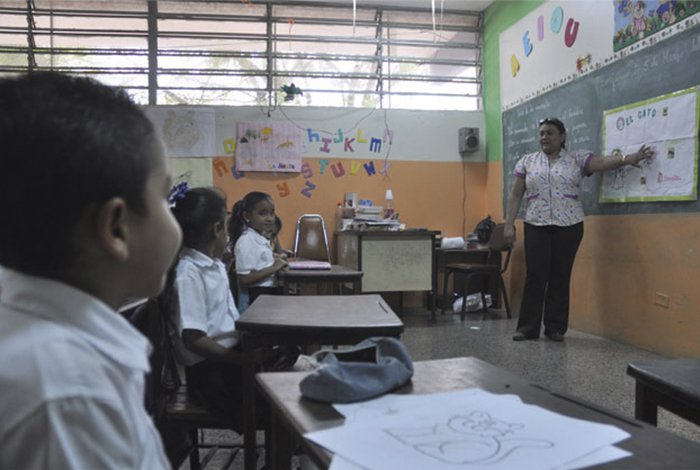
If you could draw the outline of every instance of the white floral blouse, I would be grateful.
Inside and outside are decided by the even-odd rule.
[[[542,151],[523,156],[516,164],[513,176],[525,179],[525,192],[524,197],[527,202],[525,222],[539,226],[549,225],[564,226],[570,226],[583,221],[584,216],[582,203],[579,196],[581,182],[583,177],[591,174],[586,170],[593,154],[587,151],[562,151],[557,159],[550,164],[549,159]]]

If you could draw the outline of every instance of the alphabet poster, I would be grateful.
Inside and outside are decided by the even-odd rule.
[[[236,126],[237,132],[237,141],[235,154],[237,170],[243,171],[300,172],[302,163],[302,133],[299,127],[289,122],[250,121],[248,122],[238,122]]]
[[[629,165],[604,173],[599,198],[599,202],[635,202],[697,200],[698,128],[698,90],[694,87],[688,89],[620,107],[604,112],[603,132],[604,138],[604,155],[623,155],[636,152],[644,143],[654,148],[655,154],[651,159],[641,162],[640,168]]]
[[[500,94],[502,112],[624,58],[629,54],[642,50],[683,31],[697,26],[700,21],[700,2],[681,0],[548,0],[499,35]]]

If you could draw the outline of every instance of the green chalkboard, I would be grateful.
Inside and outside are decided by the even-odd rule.
[[[567,126],[567,148],[589,150],[600,155],[603,141],[602,124],[604,111],[624,105],[695,86],[700,85],[700,26],[695,26],[652,46],[634,53],[598,70],[504,112],[503,117],[503,150],[504,208],[512,185],[513,169],[520,156],[540,150],[537,135],[537,122],[546,117],[560,117]],[[601,176],[597,174],[584,179],[581,192],[585,213],[589,215],[600,214],[654,213],[669,212],[700,212],[700,201],[628,203],[599,203],[598,199]]]

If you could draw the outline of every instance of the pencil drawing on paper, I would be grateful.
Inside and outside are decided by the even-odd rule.
[[[425,455],[447,464],[462,465],[489,465],[496,464],[521,448],[550,448],[554,446],[553,442],[541,439],[533,439],[516,435],[527,432],[524,424],[510,423],[492,418],[489,413],[482,411],[474,411],[467,415],[456,415],[443,422],[430,426],[384,429],[384,431],[405,445]]]

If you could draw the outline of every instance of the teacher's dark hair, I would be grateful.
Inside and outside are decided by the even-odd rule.
[[[566,130],[565,126],[561,120],[557,118],[545,118],[538,121],[538,126],[541,126],[545,124],[550,124],[554,126],[558,129],[560,133],[564,135],[566,134]],[[562,144],[562,148],[566,148],[565,141]]]
[[[155,164],[154,154],[161,151],[153,126],[143,112],[124,91],[103,85],[92,79],[68,76],[52,72],[37,72],[17,77],[0,79],[0,141],[3,147],[0,158],[0,264],[26,273],[51,277],[72,265],[81,249],[73,240],[78,223],[88,209],[113,197],[122,197],[134,213],[145,214],[145,185]]]

